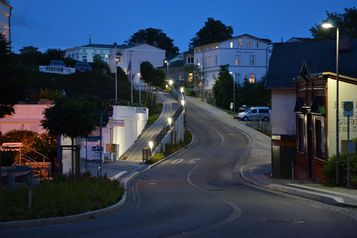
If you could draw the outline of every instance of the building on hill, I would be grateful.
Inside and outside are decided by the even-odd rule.
[[[11,14],[12,9],[13,9],[8,0],[0,0],[0,33],[4,35],[6,40],[11,43],[11,31],[10,26],[11,26],[10,22]]]
[[[241,84],[245,79],[252,83],[261,80],[266,75],[271,49],[271,40],[259,38],[248,34],[243,34],[224,41],[203,45],[194,48],[194,64],[201,69],[203,76],[202,86],[205,92],[208,97],[211,93],[219,72],[221,65],[228,65],[228,69],[233,75],[236,84]]]
[[[165,59],[165,55],[166,51],[150,45],[149,44],[127,45],[118,45],[116,43],[107,45],[103,44],[88,44],[83,46],[71,48],[65,50],[65,56],[73,59],[79,61],[92,63],[95,55],[99,55],[101,59],[105,62],[110,65],[111,72],[115,73],[115,65],[122,68],[126,73],[130,74],[135,84],[138,84],[140,80],[140,64],[145,61],[150,62],[155,68],[159,67],[163,65]]]

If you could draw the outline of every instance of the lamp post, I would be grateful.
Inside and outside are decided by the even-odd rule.
[[[118,100],[118,87],[117,89],[118,83],[117,71],[118,63],[119,61],[117,57],[115,59],[115,102],[119,101]]]
[[[170,87],[172,87],[174,82],[173,81],[171,78],[168,82]]]
[[[164,62],[166,65],[166,76],[168,79],[169,67],[169,62],[170,61],[166,60]]]
[[[153,141],[149,141],[148,144],[150,149],[150,153],[152,153],[153,147],[154,145]]]
[[[335,26],[331,23],[327,22],[321,25],[322,27],[323,28],[327,29],[331,28],[336,27],[336,183],[338,186],[339,182],[339,167],[338,169],[339,161],[339,27]]]
[[[235,74],[232,72],[229,73],[232,75],[233,83],[233,112],[235,112],[235,90],[236,86],[235,81]]]

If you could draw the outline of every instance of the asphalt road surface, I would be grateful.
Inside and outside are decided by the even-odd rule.
[[[290,237],[339,237],[357,237],[357,222],[349,216],[330,207],[319,203],[264,191],[248,186],[242,181],[237,172],[239,166],[245,163],[245,159],[250,147],[250,140],[239,131],[225,124],[221,121],[195,105],[189,104],[187,116],[188,124],[194,135],[194,141],[188,149],[151,169],[138,177],[131,183],[127,201],[124,207],[113,213],[93,219],[64,224],[60,224],[38,227],[0,230],[0,238],[31,237],[84,237],[129,237],[133,238],[146,237],[246,237]]]

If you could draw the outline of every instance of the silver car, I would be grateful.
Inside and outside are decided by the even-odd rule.
[[[268,107],[249,107],[243,112],[238,113],[237,117],[242,120],[245,121],[270,121],[270,108]]]

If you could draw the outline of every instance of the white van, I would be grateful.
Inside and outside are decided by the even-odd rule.
[[[270,121],[270,108],[268,107],[249,107],[243,112],[238,113],[237,117],[242,120],[245,121]]]

